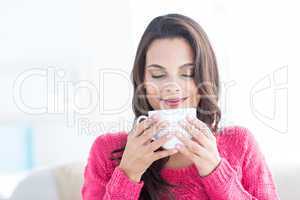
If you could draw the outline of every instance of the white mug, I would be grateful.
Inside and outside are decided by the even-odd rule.
[[[174,132],[174,130],[178,131],[185,135],[189,138],[193,137],[184,129],[178,124],[178,122],[184,120],[186,116],[190,115],[196,117],[196,108],[179,108],[177,109],[171,109],[153,110],[148,112],[148,116],[143,115],[139,116],[137,120],[135,121],[139,124],[142,119],[148,119],[146,118],[150,117],[155,114],[158,114],[160,119],[164,120],[169,122],[169,126],[165,128],[160,130],[159,132],[155,133],[154,137],[151,138],[154,140],[158,139],[162,136],[170,132]],[[175,135],[173,138],[169,139],[166,143],[161,146],[166,149],[174,149],[176,144],[182,144],[182,143]]]

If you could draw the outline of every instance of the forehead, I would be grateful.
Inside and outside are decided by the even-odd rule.
[[[187,41],[183,38],[168,38],[166,39],[157,39],[153,41],[150,45],[146,54],[146,66],[153,64],[157,64],[165,67],[166,68],[171,68],[178,67],[186,63],[190,63],[193,62],[193,51],[191,47]]]

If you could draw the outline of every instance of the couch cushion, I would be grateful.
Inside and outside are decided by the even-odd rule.
[[[81,200],[81,192],[80,194],[82,183],[83,185],[83,174],[84,164],[80,162],[75,162],[77,163],[71,163],[60,166],[57,167],[53,169],[53,175],[54,175],[57,186],[57,190],[59,195],[59,199],[62,200],[71,200],[69,199],[76,200]]]

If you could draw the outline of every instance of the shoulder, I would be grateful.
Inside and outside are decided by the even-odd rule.
[[[217,140],[218,146],[223,152],[226,157],[231,157],[234,159],[238,160],[243,158],[246,153],[255,147],[255,148],[259,148],[255,138],[253,134],[250,130],[251,129],[241,126],[229,126],[221,128],[217,135]]]
[[[121,146],[126,144],[127,138],[127,132],[111,132],[103,134],[102,134],[98,136],[95,140],[92,146],[98,149],[112,149],[121,147]]]
[[[126,145],[128,133],[126,132],[111,132],[103,134],[102,134],[97,137],[94,141],[90,150],[90,152],[89,159],[94,160],[98,163],[101,163],[110,166],[105,166],[110,168],[113,167],[113,163],[110,158],[112,157],[112,152],[120,149]]]
[[[250,130],[251,129],[241,126],[228,126],[226,127],[222,127],[218,133],[218,136],[216,136],[222,140],[224,140],[229,141],[237,143],[244,144],[255,142],[255,140],[254,136]]]

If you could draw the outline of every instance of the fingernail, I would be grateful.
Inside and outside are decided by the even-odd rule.
[[[163,127],[165,127],[169,125],[169,122],[167,121],[163,121],[162,124]]]
[[[189,115],[188,114],[187,118],[189,121],[193,120],[193,116]]]
[[[182,137],[181,133],[175,132],[177,133],[175,133],[177,137],[182,138]]]
[[[159,119],[159,115],[157,114],[153,114],[150,118],[154,121],[158,121]]]
[[[180,123],[182,126],[186,126],[187,122],[185,119],[181,121],[180,122]]]

